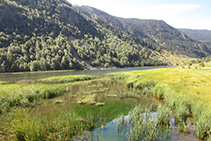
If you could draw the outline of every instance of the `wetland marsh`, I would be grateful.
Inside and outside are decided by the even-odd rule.
[[[92,75],[88,74],[84,75],[71,75],[51,76],[34,79],[31,81],[20,81],[19,77],[14,83],[14,81],[5,83],[5,79],[0,81],[4,81],[0,86],[0,113],[1,111],[0,138],[3,140],[112,140],[187,140],[210,139],[211,124],[209,110],[210,105],[207,101],[211,100],[209,93],[210,85],[210,81],[209,77],[211,74],[209,70],[195,70],[172,68],[161,68],[152,70],[106,73],[98,75]]]

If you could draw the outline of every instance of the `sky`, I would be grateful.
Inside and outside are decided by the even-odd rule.
[[[177,28],[200,29],[206,29],[211,30],[211,0],[67,0],[72,4],[76,4],[80,6],[84,5],[93,7],[103,11],[111,15],[126,18],[150,19],[163,20],[173,27]]]

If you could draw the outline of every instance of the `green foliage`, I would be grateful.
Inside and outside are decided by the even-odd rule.
[[[139,81],[135,83],[134,86],[135,89],[143,89],[147,87],[148,88],[152,87],[150,88],[152,88],[156,85],[155,82],[151,81]]]
[[[63,86],[58,86],[40,85],[26,85],[22,86],[22,84],[9,84],[11,85],[7,85],[1,86],[0,93],[1,93],[0,98],[0,113],[9,111],[10,107],[15,106],[25,106],[29,105],[29,104],[37,101],[41,98],[51,98],[59,96],[65,93],[65,87]]]
[[[86,117],[82,118],[77,115],[73,112],[69,112],[63,113],[58,117],[54,118],[50,120],[46,117],[42,117],[39,115],[34,115],[36,116],[29,115],[24,111],[15,111],[13,114],[12,112],[8,120],[9,121],[10,121],[12,127],[7,127],[14,133],[15,137],[15,139],[20,141],[24,140],[28,141],[31,140],[35,141],[40,140],[38,141],[53,140],[70,140],[74,135],[81,134],[84,130],[88,130],[94,127],[93,124],[93,119],[92,115],[87,115]]]
[[[178,104],[180,105],[176,106],[175,112],[175,116],[174,114],[176,122],[177,122],[180,123],[178,122],[182,123],[186,123],[187,117],[189,113],[189,111],[186,105],[184,104]]]
[[[167,65],[167,63],[159,60],[153,56],[153,52],[151,49],[152,44],[148,43],[128,32],[121,30],[101,21],[94,21],[76,11],[69,3],[64,0],[50,0],[52,1],[44,0],[28,1],[22,0],[9,0],[5,1],[1,1],[0,12],[1,10],[0,19],[1,24],[0,31],[0,72],[38,71],[72,69],[82,69],[86,67],[86,64],[96,67],[111,67],[115,66],[119,67],[140,66]]]
[[[58,86],[57,87],[49,88],[41,89],[40,94],[42,98],[48,99],[53,98],[57,96],[59,96],[65,93],[65,88]]]
[[[178,29],[183,32],[187,35],[195,40],[198,40],[205,44],[207,47],[208,45],[209,50],[211,47],[211,31],[209,30],[200,30],[186,29]]]
[[[166,23],[164,21],[154,20],[145,20],[130,18],[132,19],[127,19],[115,17],[108,14],[104,12],[94,8],[86,6],[83,6],[79,7],[74,7],[78,10],[89,17],[95,19],[99,21],[103,21],[113,25],[114,26],[127,31],[138,37],[144,38],[146,40],[150,42],[151,42],[148,47],[159,52],[161,52],[163,48],[171,52],[176,52],[177,54],[181,54],[186,55],[190,57],[203,57],[207,56],[211,54],[211,51],[203,44],[198,41],[195,41],[187,36],[176,29],[170,26]],[[127,38],[122,37],[121,39],[124,41],[127,41]]]
[[[48,135],[49,131],[47,130],[50,130],[49,127],[47,120],[43,119],[39,116],[35,116],[32,118],[24,112],[22,111],[18,111],[14,113],[13,112],[11,119],[11,124],[12,128],[10,127],[14,133],[16,137],[16,140],[20,140],[18,141],[25,140],[27,141],[32,140],[38,140],[42,141],[46,140],[46,135]],[[13,120],[12,122],[12,119],[16,119],[18,120]]]
[[[37,80],[37,82],[50,84],[57,83],[69,83],[71,82],[82,81],[96,79],[97,77],[97,76],[81,75],[75,75],[77,76],[72,75],[70,76],[54,77],[52,77],[44,79]]]
[[[165,107],[160,104],[157,108],[158,115],[157,116],[157,123],[163,125],[169,125],[170,121],[171,115],[172,114],[169,108]]]
[[[211,129],[211,126],[210,128],[211,123],[210,118],[210,113],[206,111],[205,111],[199,116],[201,117],[197,120],[196,125],[197,131],[197,135],[200,139],[207,140],[211,135],[211,131],[210,133]]]

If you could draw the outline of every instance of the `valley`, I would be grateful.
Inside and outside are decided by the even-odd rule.
[[[210,32],[206,30],[192,30],[175,28],[163,20],[151,19],[127,18],[113,16],[99,9],[89,6],[80,6],[65,0],[1,0],[0,5],[0,118],[0,140],[36,141],[53,140],[131,140],[181,140],[188,141],[211,140],[211,99],[210,95],[211,81],[211,59]]]

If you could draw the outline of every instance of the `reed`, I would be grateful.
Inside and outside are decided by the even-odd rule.
[[[140,106],[136,106],[130,113],[129,111],[130,120],[133,126],[132,128],[133,138],[135,140],[157,140],[158,136],[158,130],[157,126],[158,126],[157,122],[151,117],[151,113],[152,106],[149,108],[144,107],[144,108]]]
[[[82,81],[90,80],[98,78],[97,76],[85,75],[72,75],[68,76],[64,76],[56,77],[52,77],[44,79],[40,79],[36,81],[39,83],[43,83],[46,84],[47,82],[47,84],[62,83],[69,83],[73,82]]]
[[[65,92],[65,86],[59,85],[52,85],[28,84],[10,84],[8,85],[0,86],[0,113],[4,112],[9,111],[10,107],[19,106],[27,106],[31,103],[37,102],[38,100],[42,98],[47,99],[52,98],[63,95]]]
[[[160,104],[159,105],[157,108],[157,113],[158,111],[157,118],[157,123],[161,125],[169,125],[170,123],[170,119],[172,114],[171,110],[167,107],[165,107]]]
[[[208,123],[206,119],[211,119],[211,114],[205,114],[210,112],[211,107],[210,103],[211,99],[209,91],[211,87],[211,77],[210,70],[194,69],[186,69],[172,68],[170,69],[161,69],[142,71],[136,71],[125,73],[127,76],[125,80],[126,82],[126,86],[131,87],[135,87],[133,88],[139,89],[146,95],[152,95],[159,98],[164,100],[166,104],[170,109],[174,111],[176,120],[179,124],[183,124],[186,120],[189,113],[192,113],[198,127],[197,130],[199,138],[202,139],[207,138],[211,134],[210,130],[211,126]]]
[[[59,117],[54,117],[51,119],[39,115],[35,115],[33,116],[28,114],[24,111],[22,110],[18,110],[13,113],[12,112],[8,118],[8,122],[10,122],[11,127],[8,127],[12,132],[15,136],[15,140],[17,140],[24,141],[22,140],[30,141],[34,141],[41,140],[39,141],[52,140],[70,140],[73,136],[78,134],[80,135],[82,134],[84,130],[89,130],[93,128],[94,126],[94,120],[92,115],[91,114],[87,114],[87,116],[83,118],[79,117],[78,115],[73,112],[67,112],[61,113]]]

